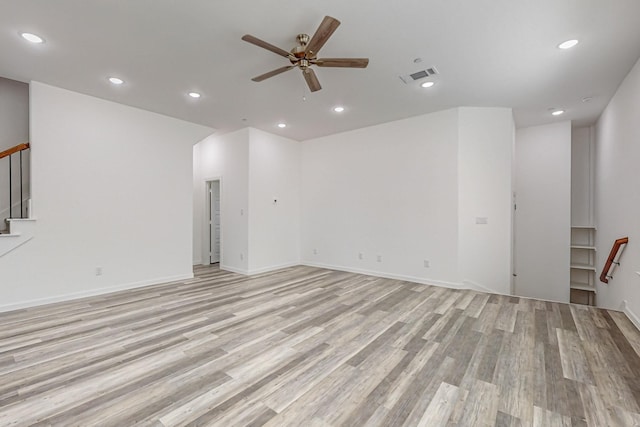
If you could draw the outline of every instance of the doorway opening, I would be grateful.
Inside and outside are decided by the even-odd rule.
[[[206,216],[208,227],[208,256],[209,264],[219,264],[221,260],[221,228],[220,213],[221,195],[220,180],[207,181],[207,216]]]

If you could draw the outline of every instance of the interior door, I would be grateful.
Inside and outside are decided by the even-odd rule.
[[[211,181],[209,184],[209,226],[210,236],[209,255],[211,264],[218,263],[220,262],[221,231],[220,210],[220,181]]]

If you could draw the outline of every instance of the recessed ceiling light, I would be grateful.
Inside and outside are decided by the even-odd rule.
[[[575,39],[571,39],[573,40],[568,40],[558,45],[558,48],[563,49],[569,49],[575,46],[579,43],[579,41]]]
[[[44,42],[44,39],[41,37],[32,33],[24,32],[19,34],[26,40],[32,43],[38,44]]]
[[[564,114],[564,110],[556,110],[551,113],[551,114],[555,116],[558,116]]]
[[[333,111],[339,113],[343,112],[345,109],[345,108],[341,106],[337,106],[333,108]]]
[[[421,87],[425,88],[429,88],[435,85],[435,82],[431,81],[428,81],[421,84]]]
[[[201,94],[197,92],[191,92],[187,94],[192,98],[195,98],[196,99],[201,97]]]
[[[112,84],[116,85],[120,85],[124,83],[124,80],[121,79],[116,77],[111,77],[108,79]]]
[[[277,126],[280,128],[285,128],[288,126],[284,123],[279,123]]]

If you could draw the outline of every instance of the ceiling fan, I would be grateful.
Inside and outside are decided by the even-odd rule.
[[[256,82],[262,81],[296,67],[300,69],[311,92],[320,90],[321,86],[315,73],[311,66],[326,67],[363,68],[367,67],[369,60],[368,58],[318,58],[317,55],[320,50],[335,31],[340,24],[339,20],[326,15],[311,39],[307,34],[298,34],[296,38],[298,45],[289,51],[277,47],[269,43],[248,34],[243,36],[242,40],[263,48],[286,58],[291,62],[291,65],[284,66],[253,78],[251,79]]]

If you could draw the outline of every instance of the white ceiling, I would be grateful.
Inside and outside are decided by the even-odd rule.
[[[210,126],[222,133],[249,126],[299,140],[303,140],[457,106],[513,107],[518,127],[569,119],[580,125],[593,123],[640,55],[640,0],[408,0],[371,2],[363,0],[90,0],[0,0],[0,76],[27,82],[34,80]],[[323,89],[310,95],[299,70],[293,70],[256,84],[250,78],[287,64],[286,59],[240,40],[246,32],[287,50],[294,46],[296,33],[313,34],[325,14],[339,19],[342,24],[322,49],[320,57],[370,57],[368,69],[316,68]],[[437,84],[429,90],[403,83],[399,77],[430,66],[438,68]],[[43,45],[32,45],[17,35],[27,30],[47,39]],[[556,47],[560,42],[575,38],[581,43],[566,52]],[[106,81],[113,74],[127,82],[116,88]],[[551,107],[568,111],[559,118],[549,116]],[[200,100],[189,99],[185,93],[194,90],[204,94]],[[345,105],[346,111],[339,115],[330,110],[335,104]],[[275,127],[280,120],[290,124],[285,130]]]

